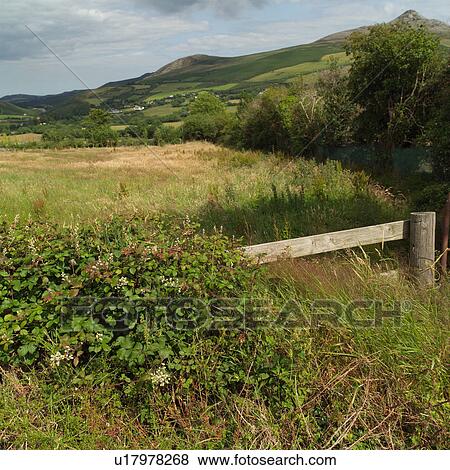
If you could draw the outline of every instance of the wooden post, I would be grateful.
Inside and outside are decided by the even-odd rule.
[[[447,272],[448,260],[449,237],[450,225],[450,192],[448,195],[447,202],[444,209],[443,221],[442,230],[442,255],[441,262],[442,272],[445,276]]]
[[[435,271],[436,227],[436,213],[432,212],[411,213],[410,230],[410,264],[413,274],[417,280],[419,285],[426,287],[430,287],[434,285],[435,281]]]

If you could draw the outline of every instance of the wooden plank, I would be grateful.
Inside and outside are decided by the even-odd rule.
[[[324,234],[252,246],[242,248],[248,255],[259,258],[261,263],[268,263],[276,261],[281,258],[296,258],[324,253],[350,248],[407,239],[409,234],[409,221],[401,221],[391,223]]]

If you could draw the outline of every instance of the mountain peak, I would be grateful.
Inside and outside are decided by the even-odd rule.
[[[197,54],[195,55],[184,57],[176,60],[166,65],[157,71],[156,73],[160,75],[166,74],[172,72],[188,67],[190,67],[195,64],[208,63],[212,59],[214,59],[214,57],[206,55]]]
[[[395,21],[413,22],[418,21],[422,21],[426,20],[426,18],[419,14],[417,11],[410,9],[401,14],[401,15],[394,20]]]
[[[422,19],[423,17],[415,10],[414,10],[411,9],[406,11],[397,18],[398,19],[405,18],[409,18],[414,19],[412,18],[418,19]]]

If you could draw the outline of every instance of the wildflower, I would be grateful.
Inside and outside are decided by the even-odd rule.
[[[171,375],[167,370],[165,366],[162,366],[150,375],[151,382],[155,385],[160,386],[158,387],[163,387],[169,384],[171,380]]]
[[[61,273],[61,276],[60,276],[63,282],[68,282],[69,280],[69,276],[66,274],[65,273]]]
[[[128,279],[125,277],[121,277],[118,281],[116,287],[119,288],[128,286]]]
[[[164,287],[176,289],[178,293],[182,293],[182,289],[180,285],[178,280],[173,278],[167,278],[164,276],[162,276],[161,279],[161,283]]]
[[[100,342],[103,340],[104,336],[104,334],[97,332],[96,335],[96,340]]]
[[[52,368],[59,367],[61,363],[67,361],[67,362],[72,361],[74,357],[73,354],[72,350],[69,346],[65,346],[63,350],[63,352],[58,351],[50,357],[50,364]]]

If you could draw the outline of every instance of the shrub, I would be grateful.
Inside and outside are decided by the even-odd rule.
[[[285,100],[288,95],[288,90],[284,88],[270,88],[253,100],[248,103],[239,113],[240,125],[240,134],[241,142],[244,147],[270,151],[276,150],[287,151],[289,148],[289,134],[284,125],[281,113],[280,104]]]
[[[220,141],[223,137],[232,120],[232,117],[225,113],[215,114],[192,114],[185,119],[182,128],[182,134],[185,140],[205,140],[216,143]]]
[[[250,292],[252,283],[257,274],[240,251],[224,236],[219,233],[209,236],[197,234],[198,227],[187,221],[173,228],[173,220],[153,220],[151,231],[143,222],[114,219],[107,223],[88,228],[61,229],[47,224],[8,225],[4,222],[0,227],[0,243],[3,249],[0,260],[0,363],[18,366],[38,364],[56,366],[67,365],[73,367],[107,357],[110,367],[127,373],[142,374],[152,368],[166,367],[173,373],[192,370],[192,351],[199,336],[212,344],[235,340],[240,331],[227,333],[202,332],[203,323],[196,317],[195,303]]]
[[[182,136],[181,132],[179,128],[172,127],[164,125],[159,126],[154,132],[154,143],[159,146],[162,146],[170,144],[179,144],[182,140]]]

